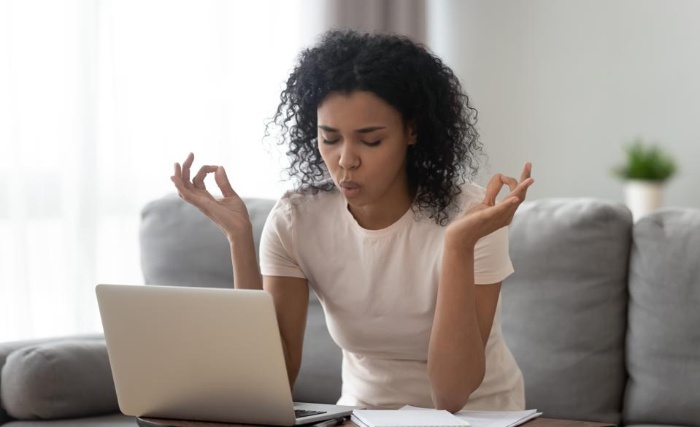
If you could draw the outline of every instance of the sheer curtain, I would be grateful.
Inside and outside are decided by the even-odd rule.
[[[139,210],[148,201],[174,191],[169,179],[174,161],[182,161],[189,151],[196,152],[195,167],[204,163],[225,165],[234,186],[243,196],[276,197],[286,188],[279,173],[284,161],[273,146],[269,149],[261,142],[265,120],[272,115],[283,83],[300,48],[310,41],[301,28],[301,0],[270,1],[74,0],[6,0],[0,3],[0,208],[0,341],[96,331],[101,330],[94,294],[95,283],[141,283],[138,241]]]
[[[351,28],[371,32],[387,32],[405,35],[418,42],[423,43],[427,42],[428,16],[431,8],[441,7],[450,8],[444,0],[435,1],[419,0],[324,0],[318,7],[321,26],[325,28]]]

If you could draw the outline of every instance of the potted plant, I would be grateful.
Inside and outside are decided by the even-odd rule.
[[[625,147],[626,159],[625,163],[613,169],[614,173],[625,181],[625,201],[632,213],[635,221],[641,217],[660,207],[662,202],[664,183],[675,174],[677,169],[676,164],[672,157],[657,145],[653,144],[646,144],[642,139],[637,139]]]

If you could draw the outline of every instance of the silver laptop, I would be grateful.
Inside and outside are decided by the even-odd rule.
[[[349,416],[354,408],[334,405],[293,403],[283,353],[272,297],[267,291],[180,287],[99,284],[95,287],[120,409],[124,414],[144,418],[275,425],[286,426],[306,424]]]

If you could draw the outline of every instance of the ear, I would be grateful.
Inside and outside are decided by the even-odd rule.
[[[417,142],[417,131],[416,126],[414,121],[411,121],[407,123],[407,133],[409,138],[408,143],[408,145],[415,145]]]

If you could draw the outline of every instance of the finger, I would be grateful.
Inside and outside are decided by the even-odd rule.
[[[526,196],[528,188],[533,185],[535,181],[532,177],[526,179],[517,186],[514,191],[512,191],[508,196],[514,196],[524,200]]]
[[[181,168],[178,162],[174,163],[174,172],[172,176],[171,175],[171,180],[176,186],[177,187],[178,182],[181,182]]]
[[[502,182],[506,184],[509,188],[511,192],[515,190],[518,186],[518,182],[515,178],[503,175],[501,175],[501,178]]]
[[[228,178],[223,166],[219,166],[215,172],[215,178],[216,182],[222,193],[223,197],[228,197],[237,196],[236,192],[233,189]]]
[[[184,198],[183,191],[185,191],[184,187],[182,183],[181,179],[175,176],[171,176],[171,180],[175,186],[178,191],[178,193],[179,197]]]
[[[521,175],[520,182],[522,182],[531,177],[532,165],[530,162],[526,162],[523,168],[522,174]]]
[[[171,180],[174,184],[178,192],[179,197],[187,201],[191,200],[191,189],[192,187],[190,182],[185,182],[182,178],[182,169],[179,163],[174,163],[174,174],[171,178]]]
[[[182,178],[183,182],[188,183],[190,182],[190,169],[193,163],[194,159],[194,154],[190,152],[186,159],[183,163],[182,168]]]
[[[173,181],[173,184],[174,182],[177,188],[178,184],[182,184],[182,171],[179,163],[176,162],[174,165],[174,173],[171,177],[171,181]]]
[[[192,180],[194,186],[199,189],[206,189],[204,182],[204,180],[207,174],[211,173],[216,171],[217,166],[212,166],[206,165],[202,166],[198,172]]]
[[[501,178],[501,174],[497,174],[492,176],[487,185],[486,190],[484,201],[485,204],[491,206],[495,205],[496,198],[502,187],[503,183]]]
[[[484,202],[492,207],[496,202],[496,198],[501,190],[504,184],[508,186],[511,192],[515,191],[519,183],[513,178],[502,174],[495,174],[491,179],[488,184],[485,198]]]
[[[172,176],[171,175],[171,180],[175,186],[178,192],[179,197],[183,199],[186,199],[186,193],[188,192],[188,188],[185,187],[184,183],[179,175],[179,170],[176,170],[176,174]],[[176,166],[179,168],[179,165]]]

